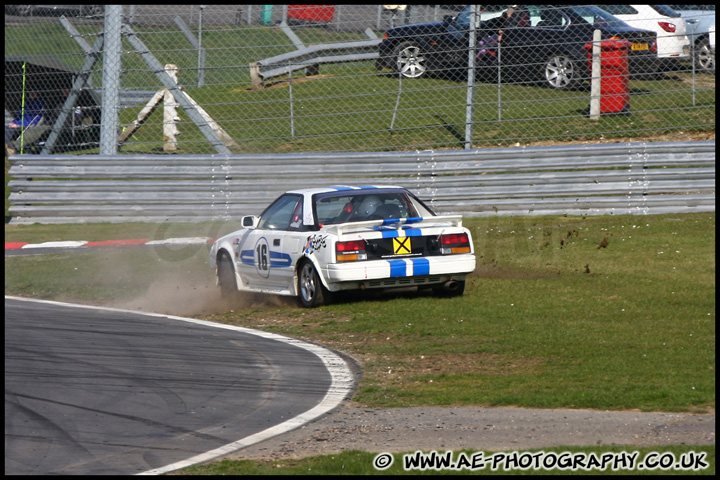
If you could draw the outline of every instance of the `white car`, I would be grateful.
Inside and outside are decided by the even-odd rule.
[[[409,190],[392,186],[334,186],[288,191],[271,203],[260,216],[243,216],[241,229],[216,240],[210,249],[209,264],[216,270],[217,282],[224,297],[242,291],[296,296],[303,307],[314,307],[330,302],[334,292],[345,290],[381,289],[406,287],[433,288],[437,294],[463,295],[466,275],[474,271],[476,263],[470,230],[462,226],[462,217],[458,215],[438,216]]]
[[[687,61],[690,57],[690,41],[687,35],[687,28],[685,20],[682,16],[667,5],[628,5],[598,5],[604,10],[623,21],[632,26],[656,32],[657,36],[657,53],[659,61],[668,66],[675,66],[681,61]]]
[[[696,63],[697,68],[706,73],[715,74],[715,62],[714,39],[711,46],[710,31],[714,32],[715,20],[715,5],[706,4],[702,5],[682,4],[669,6],[684,17],[687,27],[687,33],[694,48]]]

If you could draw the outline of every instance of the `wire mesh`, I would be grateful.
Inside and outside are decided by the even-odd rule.
[[[706,36],[684,21],[714,19],[714,6],[705,6],[696,16],[668,17],[666,12],[640,12],[623,23],[592,6],[520,6],[508,19],[505,5],[462,9],[444,5],[415,5],[392,10],[378,5],[123,5],[120,65],[107,69],[101,33],[106,25],[103,6],[5,6],[5,81],[6,147],[25,153],[49,153],[47,141],[56,130],[51,152],[98,153],[101,121],[102,113],[103,75],[120,75],[117,104],[119,153],[217,153],[222,147],[233,153],[342,152],[447,149],[653,135],[671,132],[715,131],[715,71]],[[605,86],[600,100],[601,118],[591,118],[591,68],[589,43],[594,29],[603,29],[603,42],[617,42],[604,49],[600,80]],[[11,120],[30,113],[33,97],[44,100],[43,123],[8,131]],[[187,100],[167,96],[166,67]],[[603,6],[617,15],[631,15],[634,6]],[[184,106],[190,102],[199,108],[191,115]],[[616,64],[627,58],[627,73]]]

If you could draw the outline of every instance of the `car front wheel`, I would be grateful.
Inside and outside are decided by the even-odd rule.
[[[564,54],[556,54],[551,56],[546,60],[544,68],[544,75],[545,83],[552,88],[560,90],[570,89],[576,87],[579,82],[579,71],[574,61],[568,56]]]
[[[227,254],[223,253],[218,260],[217,271],[222,298],[229,298],[237,293],[237,287],[232,262]]]
[[[298,297],[300,305],[307,308],[312,308],[323,305],[331,300],[331,293],[325,288],[313,263],[309,260],[305,260],[300,267],[298,278]]]
[[[412,42],[403,42],[395,48],[396,71],[405,78],[419,78],[425,75],[427,71],[426,59],[421,51],[420,47],[416,44]]]

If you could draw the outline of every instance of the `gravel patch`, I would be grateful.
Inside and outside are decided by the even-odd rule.
[[[450,408],[430,407],[381,409],[357,407],[349,404],[310,424],[284,435],[244,449],[225,458],[239,460],[274,460],[340,453],[349,450],[359,450],[371,452],[399,452],[463,450],[512,451],[523,449],[539,449],[556,446],[581,446],[614,445],[638,447],[673,445],[715,445],[715,414],[659,413],[558,409],[485,408],[467,407]]]

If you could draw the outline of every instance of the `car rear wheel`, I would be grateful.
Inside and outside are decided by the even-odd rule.
[[[308,260],[304,260],[300,266],[298,278],[298,299],[301,306],[308,308],[312,308],[323,305],[331,300],[331,293],[325,288],[313,263]]]
[[[412,42],[403,42],[395,48],[396,71],[405,78],[419,78],[425,75],[427,71],[426,59],[422,53],[420,47],[416,44]]]
[[[235,280],[234,269],[231,261],[229,257],[226,253],[222,253],[218,261],[217,273],[222,297],[225,298],[229,298],[237,293],[237,285]]]
[[[554,54],[547,59],[544,65],[544,75],[545,83],[552,88],[560,90],[571,89],[578,85],[580,73],[574,61],[568,56],[564,54]]]
[[[715,74],[715,57],[710,48],[708,37],[699,41],[696,48],[696,60],[697,64],[702,71],[706,73]]]

